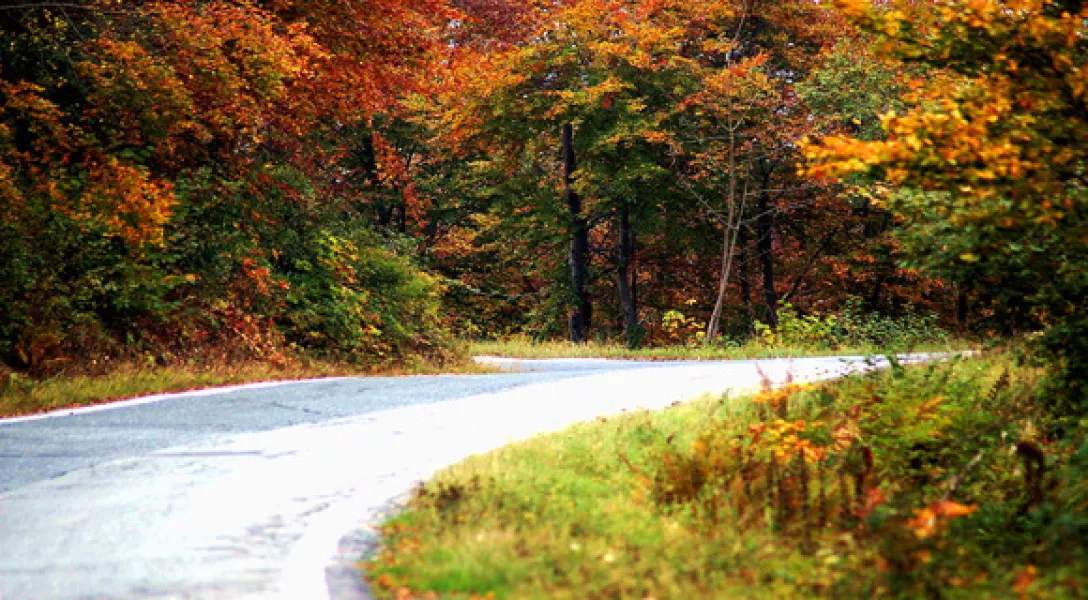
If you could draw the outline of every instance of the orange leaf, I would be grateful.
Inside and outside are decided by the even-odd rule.
[[[1020,597],[1024,597],[1027,593],[1029,588],[1037,578],[1037,568],[1032,565],[1028,565],[1021,571],[1016,574],[1013,581],[1012,590],[1016,592]]]

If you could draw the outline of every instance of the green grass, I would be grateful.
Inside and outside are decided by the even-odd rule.
[[[931,343],[897,348],[870,346],[850,346],[826,347],[806,345],[779,345],[769,346],[757,343],[728,347],[702,345],[654,347],[631,349],[622,345],[592,342],[581,344],[566,342],[534,342],[524,339],[517,338],[503,341],[472,341],[471,348],[473,354],[505,357],[541,359],[550,358],[595,358],[669,360],[735,360],[769,358],[785,358],[810,356],[857,355],[863,356],[885,352],[934,352],[963,350],[970,347],[966,342]]]
[[[380,548],[365,568],[378,597],[616,598],[974,597],[1078,597],[1088,583],[1088,445],[1084,444],[1084,424],[1058,426],[1033,397],[1039,374],[999,356],[856,377],[811,389],[796,388],[744,398],[702,399],[660,412],[640,412],[580,425],[472,458],[444,471],[414,493],[405,510],[383,525]],[[1048,464],[1047,479],[1035,482],[1025,475],[1024,454],[1039,450]]]
[[[158,393],[177,392],[246,383],[306,379],[340,376],[413,375],[441,373],[472,373],[493,372],[489,368],[466,361],[438,366],[422,362],[406,366],[371,369],[354,365],[312,361],[283,365],[261,362],[209,366],[203,365],[139,366],[132,363],[123,364],[101,375],[91,375],[64,373],[43,379],[33,379],[13,373],[0,373],[0,418],[104,403]]]

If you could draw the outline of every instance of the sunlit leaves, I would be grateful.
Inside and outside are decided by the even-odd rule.
[[[955,0],[936,4],[903,1],[885,3],[839,2],[859,24],[879,37],[881,51],[887,56],[934,69],[929,82],[913,85],[906,110],[886,114],[881,121],[887,140],[869,141],[833,136],[806,147],[810,174],[844,177],[861,172],[897,187],[889,203],[911,224],[910,242],[917,249],[915,263],[927,265],[981,291],[1006,317],[993,327],[1002,330],[1046,329],[1041,348],[1059,375],[1055,396],[1064,397],[1068,410],[1084,411],[1085,353],[1079,345],[1088,322],[1081,300],[1088,288],[1088,105],[1085,78],[1088,55],[1088,5],[1079,0]]]
[[[1026,1],[1009,8],[1008,3],[980,0],[945,4],[935,7],[902,3],[892,10],[869,9],[866,2],[846,5],[858,19],[885,34],[887,50],[905,58],[929,62],[946,70],[952,76],[939,78],[913,96],[915,107],[900,114],[890,113],[882,118],[888,141],[863,142],[847,138],[829,138],[808,149],[813,174],[843,175],[871,170],[894,184],[951,192],[958,202],[949,207],[948,217],[956,227],[989,222],[1004,226],[1028,222],[1053,229],[1075,210],[1083,210],[1084,165],[1088,161],[1083,140],[1088,139],[1084,83],[1086,40],[1083,20],[1047,7],[1044,2]]]

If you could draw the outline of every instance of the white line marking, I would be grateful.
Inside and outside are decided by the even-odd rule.
[[[181,392],[157,394],[133,399],[110,402],[82,407],[65,408],[38,414],[16,417],[0,418],[0,426],[10,424],[57,418],[107,411],[156,403],[169,400],[193,397],[201,397],[219,395],[240,391],[266,389],[288,385],[326,382],[350,379],[350,377],[330,377],[326,378],[299,380],[288,380],[252,383],[210,388]]]

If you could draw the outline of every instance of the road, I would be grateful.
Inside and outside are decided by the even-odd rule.
[[[573,359],[534,361],[492,360],[507,373],[386,378],[342,378],[170,395],[87,410],[0,421],[0,599],[165,598],[357,598],[366,596],[349,566],[358,558],[359,543],[392,500],[444,465],[537,433],[558,430],[572,423],[636,408],[661,408],[699,395],[755,388],[765,376],[776,382],[825,378],[865,366],[861,357],[784,360],[674,363]]]

